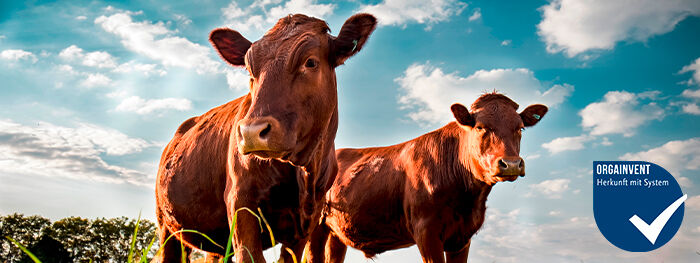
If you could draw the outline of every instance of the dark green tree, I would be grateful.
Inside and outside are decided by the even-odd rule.
[[[44,233],[38,241],[27,249],[32,252],[37,258],[43,262],[60,263],[70,263],[74,261],[70,256],[69,252],[67,251],[62,243]],[[26,254],[21,257],[20,263],[31,263],[35,262]]]
[[[3,237],[7,236],[11,237],[26,247],[44,262],[116,262],[127,262],[128,254],[131,247],[131,241],[137,220],[129,219],[125,217],[111,218],[100,218],[93,220],[76,217],[65,218],[52,223],[48,219],[38,216],[32,216],[26,217],[21,214],[13,214],[0,217],[0,263],[28,262],[29,258],[15,245]],[[138,232],[133,250],[136,263],[140,259],[143,249],[147,248],[156,235],[156,225],[148,220],[140,220]],[[156,240],[148,254],[148,258],[152,257],[157,249]]]
[[[128,257],[128,253],[131,246],[130,242],[136,226],[136,220],[130,220],[125,217],[120,217],[108,219],[102,218],[94,220],[92,225],[93,237],[93,242],[97,248],[94,261],[110,259],[117,262],[126,262]],[[134,249],[135,258],[137,259],[143,249],[147,248],[155,234],[155,224],[146,220],[139,221],[139,227]]]
[[[62,243],[69,253],[70,257],[79,262],[87,262],[95,257],[95,244],[92,244],[92,235],[90,229],[91,223],[88,219],[84,219],[79,217],[70,217],[55,221],[48,231],[49,235]]]
[[[25,217],[23,214],[15,213],[0,218],[0,262],[18,262],[23,254],[20,249],[4,237],[11,237],[21,244],[28,246],[37,243],[46,230],[50,227],[50,221],[47,219],[36,215]]]

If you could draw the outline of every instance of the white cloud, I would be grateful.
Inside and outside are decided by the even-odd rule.
[[[109,16],[99,16],[94,22],[104,30],[117,36],[121,39],[121,43],[127,48],[137,53],[152,59],[160,61],[164,66],[174,66],[194,69],[199,73],[220,73],[219,69],[220,63],[211,59],[211,55],[210,48],[194,43],[183,37],[171,36],[176,33],[166,28],[164,23],[160,22],[155,23],[148,21],[135,22],[132,18],[132,12],[120,12]]]
[[[682,92],[682,96],[690,98],[699,98],[700,100],[700,89],[695,90],[687,89]]]
[[[690,104],[683,105],[682,108],[683,112],[695,115],[700,115],[700,108],[697,104],[693,103],[688,103]]]
[[[0,171],[7,173],[30,174],[46,176],[58,176],[82,179],[86,178],[115,183],[130,183],[140,185],[152,185],[146,174],[132,169],[110,164],[102,159],[101,155],[121,156],[140,152],[145,149],[156,145],[141,139],[133,138],[116,130],[86,123],[79,123],[74,127],[57,126],[49,123],[41,122],[30,125],[23,125],[10,120],[0,120]]]
[[[530,154],[523,157],[527,160],[533,160],[537,159],[541,157],[541,154]]]
[[[33,53],[19,49],[8,49],[1,52],[0,53],[0,58],[11,61],[16,62],[22,60],[27,60],[33,62],[31,63],[36,63],[38,59],[37,58]]]
[[[501,46],[507,46],[511,44],[513,42],[510,40],[504,40],[501,42]]]
[[[87,73],[87,78],[83,80],[80,84],[82,86],[88,88],[101,87],[108,86],[112,83],[112,79],[108,77],[105,75],[98,73],[89,73],[88,75]]]
[[[226,69],[226,80],[228,85],[230,89],[234,90],[243,91],[247,90],[249,87],[249,81],[250,77],[248,73],[242,70],[233,68],[234,69]]]
[[[57,67],[58,70],[64,73],[71,75],[76,75],[81,74],[75,70],[72,66],[66,64],[62,64]]]
[[[551,154],[555,154],[560,152],[567,151],[580,150],[584,148],[584,143],[585,143],[593,139],[593,137],[588,135],[581,135],[579,136],[567,137],[563,137],[557,138],[549,142],[542,145],[542,147],[548,150]]]
[[[545,180],[537,184],[530,185],[531,189],[543,195],[548,198],[552,199],[556,199],[561,198],[563,193],[569,188],[570,179],[553,179],[549,180]]]
[[[174,14],[173,16],[178,23],[182,25],[188,25],[192,23],[192,20],[187,17],[186,15],[180,14]]]
[[[674,238],[661,248],[650,252],[642,253],[631,253],[617,248],[609,243],[599,231],[592,217],[576,215],[562,211],[560,215],[545,222],[535,223],[532,218],[539,218],[539,215],[524,214],[517,210],[510,212],[504,212],[492,206],[486,212],[486,219],[483,227],[472,239],[469,257],[470,261],[479,262],[597,262],[601,263],[630,262],[650,263],[655,262],[697,262],[698,255],[693,252],[697,250],[696,243],[700,235],[700,231],[695,231],[698,224],[687,224],[687,222],[698,222],[698,213],[687,209],[683,225]],[[548,210],[542,210],[541,214],[546,215]]]
[[[683,74],[689,72],[693,72],[692,77],[686,81],[683,82],[688,85],[700,85],[700,58],[698,58],[690,64],[683,67],[677,74]],[[700,89],[687,89],[682,92],[682,96],[689,98],[696,99],[700,99]],[[683,107],[684,112],[695,114],[699,114],[697,110],[698,106],[696,105],[693,106],[687,105]],[[686,107],[690,107],[687,110]]]
[[[553,210],[548,213],[550,216],[557,216],[561,214],[561,211],[557,211]]]
[[[685,205],[686,207],[692,210],[696,210],[700,211],[700,195],[697,195],[695,196],[690,197],[686,200]]]
[[[295,14],[299,13],[318,18],[323,19],[333,14],[336,4],[320,4],[315,0],[299,0],[281,1],[277,1],[256,1],[244,9],[238,6],[236,1],[229,2],[229,5],[221,9],[222,15],[226,23],[233,29],[243,33],[245,35],[261,35],[266,30],[270,28],[281,18],[291,14]],[[277,5],[269,7],[273,4]]]
[[[605,146],[609,146],[613,145],[613,142],[611,141],[606,137],[604,137],[600,143],[601,145]]]
[[[129,94],[130,93],[125,90],[115,90],[111,92],[106,94],[105,96],[109,98],[117,99],[120,98],[124,98],[128,96]]]
[[[82,16],[78,16],[74,19],[79,20],[86,20],[87,18],[88,17],[84,16],[80,15]]]
[[[91,52],[86,54],[83,61],[83,65],[100,68],[112,68],[116,66],[114,59],[109,53],[101,51],[97,51],[95,52]]]
[[[689,72],[693,72],[692,77],[692,78],[687,81],[687,84],[700,84],[700,58],[698,58],[690,64],[683,67],[678,73],[679,74],[683,74]],[[696,97],[700,97],[700,93],[698,93]]]
[[[644,41],[653,36],[663,34],[672,31],[679,22],[690,16],[700,15],[700,1],[694,0],[669,0],[665,1],[649,0],[618,1],[598,0],[579,1],[575,0],[555,0],[540,8],[543,19],[537,26],[539,35],[547,45],[547,51],[552,53],[565,52],[567,56],[572,57],[584,52],[592,50],[608,50],[613,49],[616,43],[622,41]]]
[[[685,187],[691,187],[694,185],[691,180],[687,177],[679,176],[680,177],[676,177],[676,179],[679,185]]]
[[[154,75],[164,76],[167,72],[161,68],[158,68],[156,64],[147,64],[139,63],[135,61],[131,61],[118,65],[115,58],[107,52],[99,51],[85,53],[84,50],[75,45],[71,45],[60,52],[58,56],[67,61],[79,62],[85,66],[100,68],[112,68],[112,72],[123,73],[140,72],[147,76]],[[77,73],[73,68],[68,65],[62,65],[60,69],[71,73]],[[108,80],[104,78],[107,77],[103,75],[98,77],[104,82],[99,82],[103,84]],[[91,74],[81,72],[80,74],[87,75]],[[93,81],[98,79],[93,75]]]
[[[81,58],[84,57],[84,50],[80,48],[75,45],[72,45],[64,49],[59,53],[59,57],[60,57],[66,60],[76,60]]]
[[[126,112],[133,112],[141,115],[150,114],[154,112],[161,112],[167,110],[174,110],[181,111],[190,110],[192,107],[192,103],[189,99],[179,98],[149,99],[147,100],[137,96],[132,96],[125,99],[116,107],[115,111]]]
[[[616,248],[610,245],[599,233],[591,218],[583,218],[576,220],[571,220],[562,216],[561,220],[538,225],[528,221],[526,217],[513,212],[504,213],[497,209],[491,208],[486,211],[486,219],[483,227],[472,240],[469,258],[479,262],[577,262],[581,261],[590,262],[599,262],[593,259],[606,259],[616,252]],[[572,248],[571,244],[581,244]]]
[[[476,100],[483,92],[496,90],[506,95],[524,107],[533,103],[541,103],[551,107],[561,104],[574,90],[573,86],[566,84],[547,87],[534,77],[533,72],[525,68],[513,69],[503,69],[479,70],[468,76],[463,77],[456,72],[446,74],[439,68],[427,64],[415,64],[408,67],[402,76],[394,80],[400,85],[402,93],[398,101],[404,108],[413,110],[408,116],[417,122],[432,124],[449,122],[454,119],[449,107],[454,103],[461,103],[468,106]]]
[[[228,6],[221,9],[222,15],[224,17],[225,23],[229,24],[231,28],[241,32],[249,34],[253,31],[262,31],[266,29],[262,27],[264,19],[261,15],[248,15],[249,11],[245,11],[238,7],[238,4],[233,0]]]
[[[80,48],[75,45],[71,45],[63,50],[59,53],[59,57],[60,57],[68,61],[80,61],[82,65],[99,68],[114,68],[117,64],[115,59],[112,55],[108,53],[103,51],[99,51],[84,53],[84,50]]]
[[[112,71],[119,73],[125,73],[138,72],[142,73],[146,76],[154,75],[163,76],[167,74],[167,73],[164,69],[158,68],[156,64],[144,64],[133,61],[129,61],[118,66]]]
[[[380,3],[373,5],[367,5],[361,6],[359,12],[366,12],[375,15],[378,19],[379,25],[393,25],[404,26],[410,23],[426,24],[429,26],[436,23],[449,20],[450,16],[459,15],[467,6],[467,4],[454,0],[438,0],[428,1],[410,0],[406,1],[398,0],[385,0]]]
[[[681,172],[687,170],[700,170],[700,137],[697,137],[686,140],[680,140],[670,141],[661,146],[645,151],[634,153],[627,153],[620,157],[621,160],[639,160],[653,162],[663,167],[676,176]]]
[[[624,91],[610,91],[604,95],[603,101],[589,104],[582,110],[578,113],[582,118],[582,126],[590,131],[590,135],[618,134],[622,134],[627,137],[634,135],[636,128],[652,120],[661,120],[664,116],[664,110],[655,103],[651,102],[640,106],[640,99],[654,98],[659,92],[646,92],[637,94]]]
[[[290,0],[281,5],[270,8],[268,16],[266,20],[269,23],[275,23],[278,19],[290,14],[294,14],[299,13],[318,18],[322,19],[332,14],[335,8],[335,4],[319,4],[314,0]]]
[[[473,13],[468,19],[469,21],[473,21],[477,20],[481,18],[481,13],[479,8],[476,8]]]

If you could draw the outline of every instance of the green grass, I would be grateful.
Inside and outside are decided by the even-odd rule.
[[[170,241],[170,239],[179,234],[186,233],[191,233],[200,235],[213,244],[225,250],[224,256],[221,261],[226,262],[234,256],[232,240],[234,232],[237,226],[238,212],[243,211],[248,212],[257,218],[260,228],[261,233],[264,233],[263,224],[268,231],[272,247],[276,245],[275,239],[270,225],[263,215],[259,207],[258,210],[259,215],[247,207],[243,207],[236,210],[233,215],[231,227],[226,247],[221,246],[205,234],[195,230],[182,229],[173,233],[164,240],[163,245]],[[135,263],[136,241],[139,229],[141,218],[141,213],[139,213],[131,240],[130,245],[127,263]],[[154,236],[147,247],[141,251],[138,263],[149,263],[148,254],[151,250],[158,236]],[[42,262],[24,246],[10,237],[5,237],[17,246],[36,263]],[[298,262],[295,254],[290,248],[286,248],[286,252],[290,254],[294,263]],[[186,263],[186,256],[184,252],[184,247],[181,242],[182,259],[182,263]],[[243,247],[254,263],[254,259],[252,254],[247,247]],[[162,246],[155,252],[154,257],[158,256],[163,250],[164,246]],[[302,256],[302,263],[306,261],[303,254]],[[274,256],[277,257],[276,253]]]
[[[7,239],[16,245],[26,254],[36,263],[41,263],[41,261],[32,253],[25,247],[10,237],[6,237]]]

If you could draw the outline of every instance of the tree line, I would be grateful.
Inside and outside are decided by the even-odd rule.
[[[11,237],[25,247],[44,262],[127,262],[128,255],[137,220],[124,217],[88,219],[77,217],[70,217],[61,219],[52,223],[49,219],[37,215],[27,216],[16,213],[0,217],[0,262],[6,263],[25,262],[34,262],[14,244],[5,237]],[[138,262],[141,251],[149,246],[156,235],[156,225],[152,222],[141,218],[134,247],[135,261]],[[157,249],[157,239],[147,257],[151,258]]]

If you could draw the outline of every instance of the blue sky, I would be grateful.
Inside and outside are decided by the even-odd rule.
[[[193,3],[166,1],[105,2],[101,1],[3,1],[0,8],[0,213],[40,214],[55,219],[70,216],[96,217],[133,216],[142,211],[147,218],[154,219],[153,183],[161,151],[181,122],[246,93],[247,74],[222,62],[206,40],[211,29],[224,26],[238,30],[251,40],[257,40],[280,16],[299,12],[325,19],[336,34],[347,17],[361,10],[375,14],[381,23],[361,52],[337,69],[340,117],[336,147],[361,147],[396,144],[435,129],[453,120],[448,108],[454,101],[469,105],[481,92],[495,90],[506,93],[524,108],[531,103],[546,103],[551,109],[542,122],[524,132],[521,152],[527,163],[527,176],[512,183],[497,184],[489,197],[486,224],[474,239],[470,256],[474,262],[619,262],[696,262],[700,232],[700,76],[700,2],[691,0],[659,1],[507,1],[369,1],[332,2],[308,0],[271,0],[263,1],[200,1]],[[661,249],[647,253],[627,253],[612,246],[599,234],[592,216],[591,172],[592,160],[646,160],[658,163],[674,174],[688,198],[684,223],[676,237]],[[376,262],[418,262],[416,248],[408,248],[379,255]],[[352,251],[348,262],[361,261],[361,255]]]

